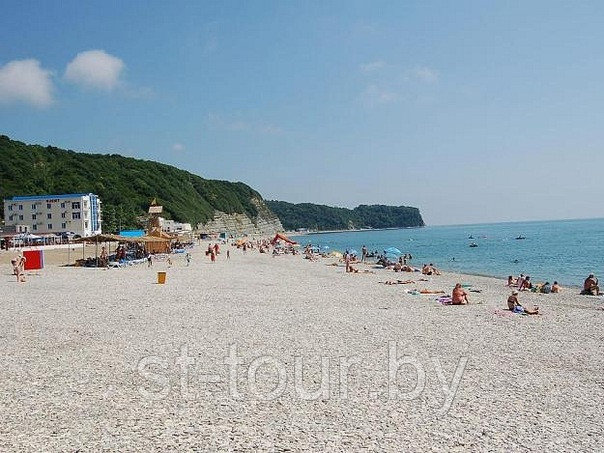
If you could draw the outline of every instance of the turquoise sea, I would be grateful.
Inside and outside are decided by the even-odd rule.
[[[581,285],[588,274],[593,272],[597,277],[604,278],[604,219],[542,221],[448,226],[429,226],[424,228],[312,234],[294,237],[300,243],[327,246],[334,250],[354,249],[360,252],[362,245],[366,245],[368,249],[382,251],[389,247],[396,247],[404,253],[411,253],[413,257],[411,264],[415,266],[430,262],[444,270],[505,278],[509,275],[528,274],[534,282],[556,280],[563,285]],[[468,247],[473,241],[478,247]],[[522,240],[516,240],[520,236],[527,238]]]

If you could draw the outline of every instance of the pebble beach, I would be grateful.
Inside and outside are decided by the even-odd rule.
[[[510,289],[499,279],[448,273],[419,282],[419,273],[400,274],[359,264],[360,273],[348,274],[337,260],[328,258],[313,262],[292,255],[276,256],[231,248],[229,261],[222,252],[213,265],[203,253],[204,245],[193,248],[190,267],[182,256],[174,257],[171,267],[164,261],[117,269],[61,267],[58,252],[49,251],[46,268],[28,273],[26,283],[16,283],[9,262],[14,253],[0,253],[0,343],[2,353],[0,451],[194,450],[199,451],[339,451],[596,451],[604,449],[604,299],[580,295],[576,288],[564,288],[560,294],[520,293],[520,302],[526,307],[539,306],[540,316],[522,316],[505,310]],[[470,289],[468,306],[441,305],[436,294],[413,294],[413,290],[443,291],[449,294],[458,281]],[[379,282],[412,279],[415,283],[391,286]],[[168,273],[165,285],[156,284],[159,270]]]

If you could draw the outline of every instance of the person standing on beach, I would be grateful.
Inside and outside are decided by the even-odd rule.
[[[230,249],[227,249],[226,254],[226,259],[229,260],[230,260]]]
[[[364,245],[363,244],[361,252],[362,254],[361,262],[365,262],[367,255],[367,247]]]

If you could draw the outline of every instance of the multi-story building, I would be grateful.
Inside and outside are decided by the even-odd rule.
[[[36,234],[63,233],[74,233],[83,237],[89,236],[101,233],[101,202],[96,194],[89,193],[31,196],[18,196],[4,200],[4,209],[5,225],[9,226],[18,225],[26,226],[29,233]]]
[[[159,220],[162,231],[169,233],[188,233],[192,232],[192,227],[190,223],[181,223],[170,219],[166,219],[162,217],[159,217]]]

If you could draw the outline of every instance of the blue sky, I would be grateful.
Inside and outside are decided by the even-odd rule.
[[[100,153],[118,153],[172,164],[209,178],[245,181],[268,198],[297,202],[313,202],[352,207],[363,202],[418,206],[429,224],[445,224],[559,218],[604,217],[602,170],[604,162],[604,2],[519,1],[281,2],[81,2],[3,2],[5,17],[0,33],[0,132],[22,141]]]

